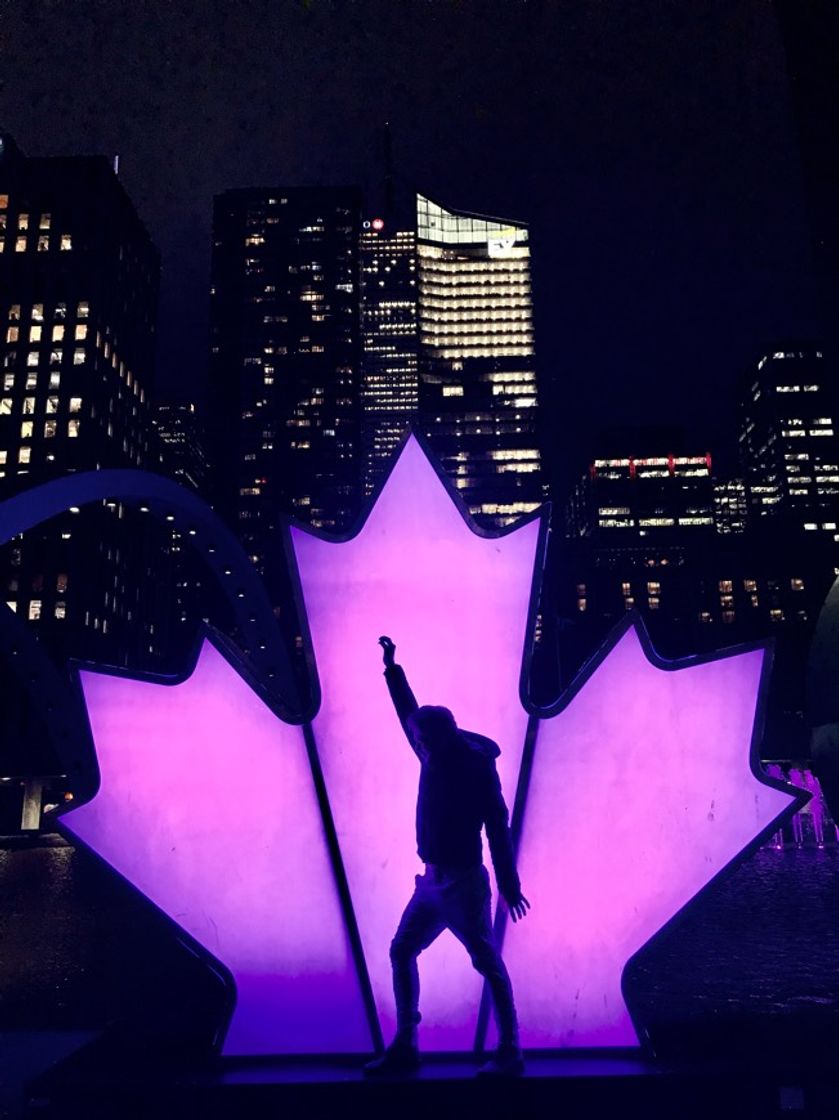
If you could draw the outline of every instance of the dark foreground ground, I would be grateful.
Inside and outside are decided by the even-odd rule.
[[[759,851],[727,879],[712,887],[687,916],[636,957],[627,972],[627,994],[636,1018],[645,1024],[661,1068],[819,1070],[839,1085],[839,847]],[[0,1116],[15,1116],[21,1107],[23,1085],[39,1070],[110,1026],[142,1032],[145,1022],[166,1022],[175,1037],[181,1013],[212,1018],[223,994],[199,964],[176,943],[156,915],[88,856],[49,836],[33,843],[19,841],[0,850]],[[532,1063],[534,1079],[563,1076],[572,1066],[553,1067],[546,1061]],[[801,1113],[797,1087],[789,1085],[778,1115]],[[333,1069],[328,1076],[338,1085],[358,1080],[355,1068]],[[437,1070],[454,1083],[472,1073],[466,1066]],[[243,1084],[265,1074],[241,1069],[224,1075]],[[299,1070],[281,1074],[293,1083],[311,1075]],[[380,1087],[382,1106],[399,1108]],[[411,1088],[415,1102],[424,1091],[420,1082]],[[614,1067],[628,1077],[634,1066]],[[696,1104],[697,1088],[684,1085]],[[839,1117],[839,1090],[834,1111]]]

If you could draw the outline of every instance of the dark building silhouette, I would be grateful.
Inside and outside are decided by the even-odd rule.
[[[361,382],[363,485],[365,495],[370,493],[413,417],[417,415],[419,399],[418,361],[418,323],[416,234],[414,230],[394,229],[381,217],[364,221],[360,241],[360,281],[362,345],[362,377]]]
[[[153,423],[157,438],[162,472],[202,495],[206,489],[208,469],[205,432],[196,405],[192,403],[158,404],[153,409]]]
[[[786,345],[765,354],[743,382],[740,407],[739,432],[740,455],[753,516],[759,520],[773,520],[792,531],[826,535],[832,542],[839,542],[839,440],[834,427],[832,397],[828,383],[828,370],[821,351],[812,346]]]
[[[102,157],[26,158],[7,136],[0,151],[0,369],[0,498],[69,472],[112,467],[155,467],[158,463],[149,410],[159,269],[157,252],[109,163]],[[162,604],[149,591],[151,572],[158,588],[166,550],[165,534],[147,525],[140,514],[113,502],[63,515],[0,550],[0,572],[6,605],[34,626],[48,649],[59,659],[70,655],[121,665],[154,665],[164,648],[166,620]]]
[[[356,188],[280,188],[227,191],[215,199],[212,265],[209,435],[214,489],[219,509],[235,529],[256,566],[263,572],[272,570],[281,510],[321,530],[343,531],[353,522],[360,504],[359,403],[361,341],[359,307],[359,267],[360,195]]]
[[[170,622],[168,656],[172,668],[182,664],[194,641],[196,629],[201,620],[211,620],[222,629],[229,628],[230,621],[216,586],[191,545],[189,534],[172,527],[170,544],[170,575],[167,615]],[[158,404],[154,409],[153,423],[158,445],[160,472],[207,499],[208,466],[204,430],[196,405],[192,403]]]

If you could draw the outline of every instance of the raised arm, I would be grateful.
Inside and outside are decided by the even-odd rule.
[[[422,761],[422,757],[415,744],[407,720],[419,707],[405,675],[403,668],[395,663],[395,643],[388,636],[383,636],[378,639],[383,651],[383,658],[385,666],[385,678],[390,695],[404,732],[413,750]]]
[[[484,823],[499,890],[507,905],[514,922],[524,917],[531,904],[522,894],[519,877],[516,869],[508,821],[508,813],[494,761],[489,762],[486,784]]]

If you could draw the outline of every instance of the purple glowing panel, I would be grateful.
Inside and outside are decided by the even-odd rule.
[[[369,1051],[371,1041],[334,881],[301,728],[284,724],[268,709],[213,646],[205,642],[192,677],[180,685],[166,686],[84,671],[81,677],[101,774],[101,787],[92,801],[62,817],[66,827],[116,869],[232,972],[237,988],[237,1004],[224,1047],[225,1055]]]
[[[508,807],[513,803],[527,719],[517,697],[539,527],[536,520],[501,538],[483,539],[469,529],[416,441],[408,441],[363,529],[348,543],[331,543],[295,529],[293,537],[323,699],[314,728],[380,1019],[386,1036],[395,1025],[388,948],[421,866],[417,856],[414,826],[419,767],[392,709],[383,676],[378,637],[386,633],[394,639],[418,702],[449,706],[460,726],[492,737],[502,748],[499,771]],[[470,1049],[473,1043],[481,983],[461,945],[446,931],[420,959],[423,1019],[420,1042],[428,1049]]]
[[[626,961],[795,799],[760,782],[750,771],[749,756],[764,651],[752,651],[674,670],[662,670],[649,662],[634,628],[629,630],[563,712],[540,724],[520,845],[519,868],[524,888],[534,906],[519,936],[506,939],[505,956],[514,982],[521,1019],[523,1044],[530,1047],[633,1046],[638,1041],[621,994],[621,975]]]

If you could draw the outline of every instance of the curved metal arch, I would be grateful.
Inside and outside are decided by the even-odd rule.
[[[282,717],[289,722],[301,722],[300,702],[290,659],[263,582],[234,535],[202,499],[179,484],[150,472],[126,469],[117,469],[75,473],[34,487],[0,503],[0,545],[58,515],[76,507],[109,500],[120,501],[178,529],[215,576],[232,609],[242,644],[240,653]],[[56,697],[61,690],[56,681],[65,679],[34,640],[19,641],[23,626],[17,619],[16,638],[39,675],[51,677],[45,666],[49,665]]]

